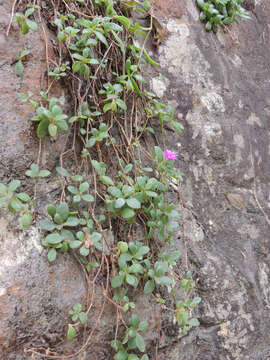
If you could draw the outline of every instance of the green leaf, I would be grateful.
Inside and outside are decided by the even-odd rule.
[[[8,185],[8,191],[13,192],[20,186],[20,181],[18,180],[12,180]]]
[[[126,313],[129,309],[129,303],[126,303],[123,307],[122,309],[124,313],[125,312]]]
[[[175,121],[172,121],[171,124],[175,129],[178,133],[179,134],[181,134],[184,128],[183,125]]]
[[[47,210],[48,214],[52,217],[54,217],[54,216],[56,212],[56,207],[50,204],[49,204],[47,208]]]
[[[130,285],[134,287],[138,287],[137,286],[139,282],[139,281],[136,276],[128,274],[126,276],[126,282]]]
[[[80,241],[84,241],[85,237],[85,236],[84,232],[80,231],[79,230],[76,234],[76,236]]]
[[[141,260],[145,254],[146,255],[150,250],[151,249],[147,246],[140,246],[136,252],[135,258],[139,260]]]
[[[17,76],[21,77],[23,73],[24,69],[24,66],[21,60],[20,60],[15,64],[14,69],[14,71]]]
[[[6,202],[6,199],[3,197],[1,197],[0,200],[0,208],[4,206]]]
[[[145,48],[144,50],[144,54],[147,62],[154,66],[160,66],[160,64],[151,59],[151,58]]]
[[[114,184],[113,180],[109,177],[104,175],[100,177],[100,180],[107,185],[113,186]]]
[[[121,286],[123,282],[123,278],[124,280],[123,276],[119,275],[116,276],[111,280],[111,284],[113,288],[116,288]]]
[[[62,238],[69,241],[73,241],[74,239],[73,233],[69,230],[63,229],[61,232],[61,234]]]
[[[58,33],[57,37],[59,41],[64,42],[67,37],[67,35],[62,31],[58,32]]]
[[[58,130],[57,126],[53,124],[49,124],[48,129],[50,136],[55,137],[57,134],[57,130]]]
[[[144,352],[146,347],[144,339],[138,332],[136,335],[135,341],[138,349],[142,352]]]
[[[46,220],[42,220],[40,223],[40,226],[42,230],[51,231],[53,231],[55,228],[56,227],[54,223],[49,219],[44,219]]]
[[[99,40],[105,45],[107,46],[105,47],[108,47],[108,43],[105,37],[101,32],[97,31],[94,32],[96,36],[98,39]]]
[[[155,263],[154,268],[156,276],[163,276],[165,272],[169,271],[168,270],[168,264],[167,262],[163,262],[159,261]]]
[[[62,114],[62,110],[60,106],[55,104],[55,105],[52,106],[51,111],[53,115],[53,117],[57,117],[57,116]]]
[[[127,109],[127,107],[124,101],[120,99],[116,99],[115,101],[118,106],[123,110],[126,111]]]
[[[212,29],[212,23],[209,21],[208,21],[205,26],[205,28],[208,32],[209,31]]]
[[[197,318],[193,318],[188,321],[188,322],[190,326],[195,327],[199,326],[200,324],[200,323]]]
[[[84,312],[80,312],[79,314],[79,318],[82,324],[86,324],[88,320],[87,314]]]
[[[98,174],[101,174],[102,172],[102,168],[101,163],[97,162],[99,161],[93,160],[92,159],[91,163],[94,168]]]
[[[53,248],[51,248],[48,253],[48,261],[51,262],[55,261],[57,254],[56,250]]]
[[[69,247],[68,248],[68,244],[66,241],[61,244],[61,252],[63,253],[67,252]],[[59,248],[60,246],[60,245],[56,247]]]
[[[21,29],[21,33],[24,35],[28,33],[29,31],[29,27],[26,22],[27,21],[23,21]]]
[[[187,311],[183,310],[182,311],[181,309],[177,311],[177,319],[179,326],[183,326],[187,324],[189,315]]]
[[[64,221],[63,219],[57,212],[54,217],[54,222],[59,225],[64,223],[65,219]]]
[[[26,193],[20,193],[16,195],[17,198],[22,201],[27,203],[30,202],[31,199],[30,198],[28,194]]]
[[[135,350],[137,347],[135,340],[135,337],[128,340],[128,348],[132,350]]]
[[[84,246],[83,245],[80,249],[80,254],[84,256],[88,256],[90,252],[89,249],[88,249]]]
[[[81,241],[77,240],[73,240],[75,241],[71,241],[69,245],[71,249],[72,248],[73,249],[78,248],[82,245]]]
[[[18,211],[22,210],[22,204],[19,199],[18,199],[15,197],[13,197],[9,203],[8,206],[9,211],[13,212],[11,213],[16,213]]]
[[[38,175],[36,174],[32,171],[30,170],[28,170],[25,172],[26,176],[31,177],[33,179]]]
[[[133,167],[133,165],[132,164],[128,164],[128,166],[127,164],[124,170],[126,174],[127,173],[131,171]]]
[[[0,183],[0,196],[4,196],[6,194],[7,190],[7,188],[4,184]]]
[[[31,52],[26,49],[24,49],[21,53],[19,57],[22,59],[24,57],[30,54],[30,53]]]
[[[80,192],[79,191],[75,186],[68,186],[67,188],[69,192],[75,195],[76,195]]]
[[[96,141],[95,137],[91,137],[88,141],[86,145],[86,147],[91,147],[95,145]]]
[[[105,113],[109,110],[112,109],[112,103],[110,102],[108,103],[106,103],[103,108],[103,112]]]
[[[201,302],[201,298],[200,297],[197,297],[193,298],[193,299],[191,303],[191,306],[194,307],[200,303]]]
[[[22,227],[26,229],[27,228],[31,225],[32,219],[33,217],[31,212],[28,212],[24,214],[21,220],[21,223]]]
[[[144,292],[145,294],[149,294],[153,292],[155,288],[155,282],[152,280],[148,280],[145,285],[144,288]]]
[[[158,182],[157,179],[153,178],[150,178],[147,182],[146,186],[145,187],[146,190],[155,190],[157,186]]]
[[[123,269],[127,267],[127,261],[130,261],[132,258],[130,254],[128,253],[122,253],[119,258],[118,263],[120,269]]]
[[[120,352],[119,350],[115,356],[114,355],[114,360],[127,360],[127,354],[124,350],[120,350]]]
[[[27,19],[25,20],[27,21],[25,21],[27,25],[30,29],[34,31],[38,31],[38,27],[37,23],[31,20]]]
[[[94,201],[94,197],[92,195],[88,194],[84,194],[83,196],[82,194],[82,199],[85,201],[89,202],[93,202]]]
[[[89,184],[87,182],[83,182],[85,183],[80,184],[79,189],[80,193],[84,193],[85,192],[89,189]]]
[[[69,323],[68,327],[67,338],[67,340],[73,340],[76,334],[76,332],[75,328],[71,325]]]
[[[130,28],[131,24],[130,20],[126,17],[124,16],[120,16],[116,15],[118,16],[114,16],[115,21],[116,20],[123,25],[128,29]]]
[[[139,318],[137,314],[132,314],[129,320],[129,322],[130,326],[131,326],[136,329],[138,328],[140,320],[139,322]]]
[[[117,210],[118,209],[124,206],[125,204],[125,200],[123,198],[119,198],[115,201],[114,206]]]
[[[107,188],[107,192],[111,195],[117,198],[120,198],[122,195],[121,191],[116,187],[115,186],[111,186]]]
[[[49,110],[41,106],[39,106],[36,110],[36,112],[37,118],[32,118],[33,121],[48,120],[48,122],[51,117],[51,114]]]
[[[94,65],[98,65],[99,64],[99,60],[93,58],[89,60],[89,64]]]
[[[136,262],[134,263],[128,268],[128,272],[131,273],[139,273],[143,274],[144,273],[144,269],[142,265],[140,263]]]
[[[134,74],[134,78],[138,81],[141,82],[145,82],[144,77],[143,79],[142,75],[138,74]]]
[[[90,240],[93,242],[100,241],[102,237],[102,235],[100,233],[94,232],[91,234]]]
[[[76,72],[80,71],[81,66],[81,62],[78,61],[76,62],[72,65],[72,69],[75,73]]]
[[[147,191],[145,192],[147,196],[155,198],[159,195],[155,192],[151,191]]]
[[[148,322],[147,321],[143,321],[141,322],[140,323],[138,329],[138,330],[143,331],[145,331],[148,327]]]
[[[130,80],[134,88],[139,96],[141,96],[141,92],[136,82],[132,76],[130,79]]]
[[[45,119],[41,121],[38,126],[37,130],[37,134],[38,138],[43,138],[47,135],[48,131],[49,121],[46,119]]]
[[[69,208],[67,204],[65,203],[60,203],[60,204],[57,208],[56,213],[59,214],[63,221],[64,221],[68,218],[69,212]]]
[[[61,167],[56,167],[56,170],[58,174],[65,177],[69,177],[70,175],[67,170]]]
[[[52,233],[54,234],[50,234],[46,236],[45,240],[48,244],[52,244],[52,245],[61,243],[62,241],[62,237],[57,233]]]
[[[47,170],[41,170],[39,173],[39,177],[43,177],[41,178],[48,177],[51,173],[51,172]]]
[[[128,338],[134,338],[136,335],[136,330],[132,328],[129,328],[127,332],[127,336],[126,336],[124,341],[121,343],[124,343],[128,342]]]
[[[172,279],[166,276],[163,276],[159,277],[155,277],[155,280],[158,285],[164,285],[168,286],[171,285],[172,281]]]
[[[96,46],[97,44],[97,40],[93,38],[89,38],[86,43],[87,46]]]
[[[123,193],[125,197],[128,197],[132,195],[134,191],[134,188],[130,186],[126,185],[124,185],[122,189],[122,193]]]
[[[32,13],[33,15],[33,13],[35,9],[34,8],[30,8],[26,10],[24,15],[26,16],[24,17],[29,17]]]
[[[128,244],[126,242],[120,241],[117,245],[119,249],[121,252],[122,253],[127,253],[128,251]]]
[[[147,354],[144,354],[141,359],[142,360],[149,360],[149,358]]]
[[[126,200],[127,205],[131,208],[136,209],[140,209],[141,207],[141,203],[135,198],[130,198]]]
[[[65,223],[65,227],[66,226],[74,227],[79,225],[79,219],[77,217],[73,216],[69,216]]]
[[[125,219],[129,219],[134,217],[135,215],[135,214],[134,210],[133,210],[129,208],[124,208],[121,212],[121,216]]]
[[[72,309],[69,313],[74,315],[72,317],[72,321],[75,322],[77,321],[78,317],[79,317],[77,313],[73,314],[73,313]]]
[[[77,313],[81,312],[82,308],[82,305],[79,303],[78,303],[74,305],[73,308],[76,313]]]
[[[83,180],[83,176],[82,176],[78,174],[73,176],[72,175],[72,180],[78,182],[84,181]]]
[[[162,151],[160,147],[156,146],[154,146],[153,154],[154,152],[154,154],[157,158],[158,162],[162,162],[164,160],[164,156]]]
[[[138,356],[134,354],[130,354],[129,356],[128,354],[128,359],[126,360],[139,360]]]
[[[124,57],[125,55],[125,51],[126,49],[124,44],[120,37],[117,35],[115,31],[112,31],[112,33],[114,37],[120,48],[123,55]]]

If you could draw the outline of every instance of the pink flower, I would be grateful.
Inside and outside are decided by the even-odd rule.
[[[174,152],[167,149],[163,152],[163,154],[167,160],[176,160],[178,156],[178,154]]]

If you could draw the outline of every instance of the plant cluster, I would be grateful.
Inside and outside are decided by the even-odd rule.
[[[45,93],[41,92],[42,97],[43,101],[46,105],[40,105],[36,102],[30,99],[33,94],[30,92],[28,98],[25,94],[21,93],[20,96],[23,102],[28,102],[35,108],[36,114],[30,119],[33,121],[39,123],[37,130],[37,134],[38,138],[44,138],[48,133],[51,137],[55,137],[61,131],[68,131],[68,126],[66,120],[68,116],[62,113],[62,108],[57,104],[61,101],[57,98],[53,97],[49,99]]]
[[[141,321],[136,313],[136,304],[131,291],[141,292],[151,297],[174,314],[183,335],[200,323],[191,316],[194,307],[199,304],[200,298],[193,295],[195,284],[189,271],[186,276],[177,274],[174,270],[180,257],[179,250],[165,252],[164,247],[173,244],[173,234],[178,225],[179,214],[175,205],[167,201],[171,185],[182,181],[182,173],[175,168],[176,152],[166,150],[165,127],[169,124],[179,135],[184,127],[174,118],[174,109],[160,102],[156,95],[146,90],[143,69],[145,63],[159,66],[149,55],[144,45],[152,30],[151,26],[147,29],[129,18],[133,10],[149,16],[150,5],[149,1],[126,0],[119,2],[111,0],[82,1],[59,1],[54,10],[54,24],[59,44],[59,65],[48,72],[48,91],[41,93],[41,98],[36,101],[32,93],[20,94],[22,101],[30,103],[36,111],[31,120],[37,123],[37,136],[41,140],[48,135],[57,141],[60,131],[70,131],[73,135],[73,149],[80,147],[80,152],[74,155],[74,167],[67,171],[63,162],[56,168],[62,198],[47,207],[46,218],[39,222],[44,233],[43,246],[48,248],[48,261],[55,261],[59,253],[72,252],[84,268],[88,283],[94,286],[98,275],[105,277],[104,304],[108,299],[115,305],[118,316],[115,336],[110,346],[115,350],[114,360],[139,360],[138,352],[143,353],[140,359],[145,360],[149,358],[145,352],[147,348],[143,334],[148,325],[146,321]],[[15,193],[20,183],[12,181],[8,186],[0,185],[0,204],[7,203],[10,210],[27,212],[25,206],[31,203],[30,197]],[[63,114],[59,99],[48,95],[53,83],[66,80],[70,86],[73,102],[73,117]],[[82,304],[76,304],[70,312],[72,323],[68,325],[67,337],[70,341],[78,334],[81,323],[86,329],[90,305],[84,312]],[[40,169],[39,159],[25,174],[35,181],[33,205],[35,211],[38,178],[51,175],[49,171]],[[164,147],[155,146],[150,154],[143,147],[144,142],[158,129],[161,133]],[[27,18],[33,14],[28,10],[15,17],[23,34],[27,34],[26,27],[34,28]],[[161,290],[172,295],[173,301],[167,304],[160,294]],[[136,40],[140,35],[146,40],[140,48]],[[181,287],[185,299],[178,300],[177,291]],[[50,356],[50,350],[41,349],[40,355]],[[123,316],[130,312],[128,327]],[[111,242],[106,235],[111,230],[114,235]],[[28,226],[37,212],[33,211]],[[139,239],[137,229],[142,231]],[[149,167],[142,164],[147,160]],[[87,347],[89,339],[82,346]],[[117,333],[120,324],[121,334]]]
[[[30,29],[34,31],[38,31],[38,26],[36,22],[28,18],[32,15],[36,9],[40,10],[40,7],[36,5],[29,4],[27,9],[24,14],[22,13],[16,13],[15,16],[14,22],[17,22],[20,28],[20,32],[24,35],[28,33]]]
[[[28,194],[24,192],[16,193],[16,191],[20,186],[20,180],[11,180],[7,186],[1,183],[0,184],[0,209],[6,205],[9,211],[14,214],[19,212],[23,214],[21,220],[21,224],[23,228],[28,228],[32,222],[33,214],[32,207],[32,203],[31,199]]]
[[[25,49],[21,51],[20,55],[16,57],[16,63],[14,67],[14,71],[17,76],[22,76],[24,69],[23,61],[25,60],[30,53],[27,49]]]
[[[238,22],[236,17],[247,19],[251,19],[248,13],[241,5],[243,2],[243,0],[197,0],[197,4],[201,11],[200,14],[200,20],[206,22],[205,27],[206,31],[214,30],[212,31],[217,32],[219,26],[222,26],[230,24],[234,22]]]

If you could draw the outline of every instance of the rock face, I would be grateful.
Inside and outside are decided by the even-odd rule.
[[[184,226],[187,243],[187,260],[193,265],[198,277],[198,287],[203,300],[200,309],[200,329],[170,348],[161,350],[160,358],[177,359],[270,359],[269,332],[270,317],[269,306],[270,295],[269,286],[270,277],[269,236],[269,177],[270,173],[269,150],[269,126],[268,122],[270,107],[268,96],[270,92],[269,73],[269,29],[265,22],[270,10],[269,1],[259,1],[253,8],[254,20],[234,25],[226,34],[219,32],[217,36],[205,33],[198,19],[198,12],[191,0],[181,19],[170,17],[167,23],[169,36],[159,50],[163,81],[153,82],[153,87],[177,109],[176,114],[185,127],[182,139],[170,138],[167,147],[181,154],[180,168],[186,174],[182,190],[184,201]]]
[[[149,70],[153,88],[161,99],[175,107],[175,116],[186,127],[181,138],[168,131],[167,148],[179,152],[178,166],[186,174],[181,189],[183,201],[181,208],[181,228],[176,244],[185,253],[189,266],[196,276],[198,293],[203,299],[197,313],[201,326],[183,338],[178,340],[172,319],[161,324],[161,339],[158,354],[159,360],[270,360],[270,241],[269,231],[270,203],[269,193],[270,173],[270,97],[269,54],[270,30],[268,22],[270,15],[270,2],[266,0],[245,1],[252,13],[253,21],[245,21],[232,25],[226,33],[219,31],[217,35],[206,33],[198,17],[198,11],[193,0],[180,7],[174,0],[170,11],[166,1],[161,0],[156,3],[157,15],[169,32],[154,55],[162,66],[155,72]],[[15,231],[6,215],[2,214],[0,221],[1,234],[0,275],[0,358],[7,360],[32,359],[23,350],[30,347],[53,346],[61,341],[68,318],[67,309],[83,299],[87,287],[79,267],[71,257],[62,255],[54,265],[49,265],[41,245],[38,229],[34,227],[26,232]],[[24,76],[17,79],[11,64],[24,45],[15,25],[11,27],[9,37],[5,37],[10,9],[7,0],[0,3],[0,24],[2,31],[0,47],[1,110],[0,135],[1,141],[0,178],[5,181],[15,177],[23,178],[25,169],[35,158],[38,148],[29,124],[30,110],[18,100],[17,92],[38,91],[42,85],[43,74],[46,69],[46,58],[41,34],[32,34],[27,45],[33,56],[27,63]],[[112,339],[114,320],[111,306],[107,304],[100,328],[85,353],[85,359],[108,359],[112,357],[107,340]],[[57,154],[48,143],[43,161],[45,166],[53,167]],[[152,306],[140,300],[138,306],[138,312],[148,317]],[[153,328],[149,336],[149,346],[154,345],[156,321],[153,317],[150,321]],[[102,305],[101,299],[90,320],[92,326]],[[73,345],[63,344],[63,352],[70,353],[74,350]],[[52,189],[53,185],[44,183],[44,189]],[[59,94],[64,94],[64,90],[58,89]]]

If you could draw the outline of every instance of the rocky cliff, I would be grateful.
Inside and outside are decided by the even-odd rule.
[[[154,305],[143,298],[137,300],[137,310],[147,318],[151,326],[148,336],[148,349],[153,359],[166,360],[270,360],[270,235],[270,201],[269,194],[270,172],[270,99],[269,51],[270,31],[270,2],[266,0],[250,0],[243,4],[251,11],[252,20],[231,25],[226,31],[219,31],[217,35],[205,31],[194,1],[159,0],[154,3],[153,13],[166,30],[156,50],[149,44],[150,53],[161,64],[159,68],[147,70],[152,88],[160,98],[175,107],[175,116],[185,126],[181,137],[166,129],[171,149],[179,153],[178,167],[184,174],[184,180],[180,187],[181,198],[179,231],[175,243],[184,255],[182,263],[193,271],[196,281],[196,290],[202,301],[197,310],[200,326],[184,337],[179,338],[173,319],[159,316]],[[82,271],[76,260],[66,254],[58,257],[57,262],[52,265],[48,263],[38,227],[34,225],[26,231],[17,230],[13,223],[15,219],[2,212],[0,220],[0,323],[0,357],[4,360],[40,359],[27,353],[24,349],[55,346],[66,354],[73,352],[77,344],[63,342],[64,327],[68,322],[68,309],[83,299],[87,288]],[[25,179],[24,172],[35,159],[40,147],[30,120],[32,110],[18,99],[18,93],[30,90],[37,93],[42,87],[47,68],[48,57],[53,58],[53,36],[44,22],[37,33],[31,33],[26,39],[20,36],[16,25],[12,24],[7,34],[13,3],[6,0],[0,2],[0,55],[1,109],[0,136],[1,140],[0,179],[5,183],[15,177],[21,180],[26,190],[31,190],[32,184]],[[115,317],[112,304],[107,302],[100,325],[84,353],[84,357],[74,357],[74,359],[110,359],[112,355],[108,343],[114,333]],[[47,139],[43,145],[42,165],[52,171],[67,140],[64,135],[58,145]],[[54,198],[56,190],[54,176],[48,180],[41,179],[41,206]],[[25,46],[32,53],[25,65],[23,77],[18,78],[13,70],[15,58]],[[103,303],[101,286],[94,289],[96,301],[88,327],[93,327]],[[54,91],[68,111],[70,102],[65,88],[58,86]],[[41,6],[49,6],[41,0]]]

